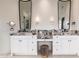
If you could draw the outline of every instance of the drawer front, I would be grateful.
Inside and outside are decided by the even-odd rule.
[[[31,41],[29,44],[29,48],[32,49],[36,50],[37,48],[37,42],[33,41],[35,42]]]
[[[62,44],[61,40],[57,39],[55,40],[53,40],[53,45],[61,45]]]
[[[28,55],[37,55],[37,48],[34,46],[29,46],[27,52]]]
[[[31,50],[31,54],[33,55],[37,55],[37,49],[33,48]]]
[[[58,41],[54,42],[53,41],[53,45],[60,45],[62,44]]]
[[[37,41],[31,40],[29,40],[27,46],[28,44],[28,50],[27,51],[28,55],[37,55]]]
[[[61,55],[65,54],[65,50],[64,52],[62,46],[53,46],[53,55]]]
[[[26,44],[25,40],[19,39],[15,40],[17,39],[14,39],[11,44],[11,52],[16,53],[26,53],[26,50],[27,52]]]

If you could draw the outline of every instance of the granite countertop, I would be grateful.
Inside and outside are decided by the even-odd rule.
[[[72,30],[71,32],[71,30],[67,32],[63,32],[55,31],[57,32],[52,32],[52,36],[65,36],[63,35],[69,36],[73,36],[71,35],[76,36],[74,35],[78,36],[79,35],[79,31],[78,30],[76,34],[76,32]],[[13,33],[9,35],[13,36],[11,35],[22,36],[27,36],[38,35],[34,32],[35,33],[31,32],[20,32],[18,33]]]
[[[25,32],[22,32],[18,33],[13,33],[9,35],[14,36],[16,35],[17,36],[32,36],[32,33]]]

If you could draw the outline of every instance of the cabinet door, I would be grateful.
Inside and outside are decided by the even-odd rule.
[[[27,55],[37,55],[37,43],[36,39],[32,38],[34,37],[28,39],[26,36],[27,44],[26,42],[27,46]]]
[[[70,36],[60,36],[61,38],[59,39],[62,39],[62,50],[63,54],[68,55],[74,55],[75,51],[75,43],[74,45],[75,41],[74,38],[76,37]]]
[[[77,36],[58,36],[58,41],[56,38],[53,42],[54,46],[53,51],[57,56],[57,54],[68,55],[77,55],[78,54],[79,56],[79,37]],[[60,43],[55,43],[55,42],[59,42]],[[58,45],[58,46],[57,47],[57,45]]]
[[[78,54],[77,53],[77,37],[75,36],[70,36],[69,38],[71,39],[68,40],[69,44],[69,54],[74,55]]]
[[[10,40],[12,40],[11,45],[11,47],[12,51],[11,49],[12,53],[20,55],[25,55],[27,50],[26,49],[26,43],[25,39],[22,38],[24,37],[19,38],[21,37],[16,37],[12,39]]]
[[[68,54],[69,45],[68,42],[67,38],[66,38],[63,36],[58,36],[57,39],[54,39],[53,44],[53,53],[56,55],[63,55]]]
[[[70,50],[69,50],[71,54],[78,55],[79,57],[79,36],[73,36],[69,37],[71,38],[69,42],[70,42]]]
[[[11,53],[15,53],[13,54],[18,53],[19,53],[19,48],[20,44],[19,46],[19,41],[18,41],[20,38],[13,36],[11,38]]]
[[[37,55],[37,43],[36,39],[31,36],[15,36],[11,37],[11,53],[18,55]]]
[[[75,52],[73,53],[77,55],[78,54],[79,56],[79,36],[74,36],[72,37],[73,41],[72,39],[70,47],[73,49],[71,51]]]
[[[63,44],[63,46],[65,42],[66,45],[65,46],[67,50],[67,55],[75,55],[77,52],[77,37],[75,36],[64,36],[64,40],[65,40]],[[67,45],[66,43],[67,41]]]

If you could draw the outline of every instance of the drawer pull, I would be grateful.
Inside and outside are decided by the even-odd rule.
[[[34,43],[33,41],[32,44]]]
[[[22,40],[19,40],[19,42],[22,42]]]
[[[55,50],[58,51],[58,49]]]
[[[60,42],[55,42],[58,43]]]
[[[33,48],[32,51],[34,50]]]
[[[71,40],[68,40],[68,42],[71,42]]]

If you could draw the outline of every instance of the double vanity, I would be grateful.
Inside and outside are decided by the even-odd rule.
[[[79,35],[52,35],[52,38],[50,35],[50,38],[46,38],[42,37],[43,38],[38,38],[38,34],[34,35],[31,33],[30,34],[22,35],[13,35],[9,37],[11,37],[10,41],[11,39],[11,53],[12,57],[14,55],[37,55],[35,56],[39,55],[40,47],[41,45],[45,45],[45,44],[49,46],[50,53],[52,56],[57,55],[70,55],[79,56]]]
[[[50,55],[54,56],[52,55],[79,55],[79,45],[78,47],[79,38],[78,40],[79,36],[77,35],[69,35],[69,33],[64,33],[62,32],[66,32],[70,29],[70,25],[71,8],[70,10],[71,6],[71,0],[61,0],[55,1],[51,0],[47,1],[48,0],[42,1],[43,0],[39,1],[33,2],[35,1],[29,0],[20,0],[19,3],[19,10],[20,14],[19,17],[20,21],[19,19],[20,23],[20,31],[18,32],[25,32],[20,35],[20,33],[15,35],[12,35],[10,36],[11,40],[10,38],[11,42],[11,55],[37,55],[35,56],[40,55],[45,55],[46,53],[46,56]],[[42,9],[42,6],[39,6],[43,3],[44,4],[43,2],[47,2],[48,3],[44,9],[44,5]],[[30,30],[36,30],[36,32],[33,32],[27,33],[27,31],[29,31]],[[75,25],[75,22],[72,22],[71,24],[74,25]],[[58,33],[57,31],[58,30],[55,30],[53,29],[60,29]],[[35,6],[35,2],[36,3],[37,6]],[[53,30],[55,31],[53,33]],[[45,13],[44,11],[45,8]],[[58,17],[58,21],[57,19]],[[41,3],[38,3],[39,2]],[[52,5],[53,4],[55,5]],[[26,35],[25,33],[26,32]]]

